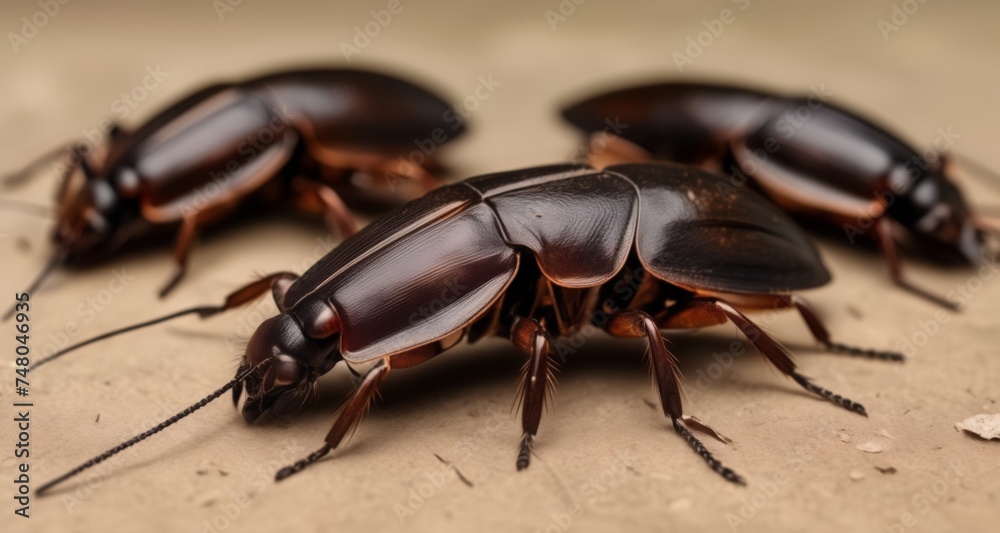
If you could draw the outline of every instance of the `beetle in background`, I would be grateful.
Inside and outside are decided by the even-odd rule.
[[[521,385],[522,431],[517,469],[528,467],[553,369],[553,340],[593,325],[618,338],[646,338],[663,410],[675,430],[721,477],[740,484],[743,479],[716,459],[689,428],[719,434],[682,410],[678,365],[660,333],[664,329],[700,328],[732,321],[770,363],[806,390],[864,416],[864,406],[817,385],[798,371],[787,349],[751,321],[740,309],[796,309],[820,344],[835,350],[839,347],[804,300],[792,292],[826,284],[830,278],[811,242],[784,213],[749,189],[719,189],[720,176],[691,167],[656,163],[617,165],[599,171],[584,165],[546,166],[483,176],[434,190],[380,218],[338,246],[301,276],[276,272],[232,293],[223,306],[194,308],[107,334],[102,338],[186,314],[206,316],[241,305],[270,290],[281,314],[264,321],[252,335],[234,380],[162,424],[94,458],[40,489],[39,493],[159,431],[232,389],[235,404],[243,397],[242,414],[248,423],[300,406],[311,393],[317,379],[342,361],[365,369],[356,390],[341,409],[324,445],[306,458],[278,472],[279,480],[294,474],[332,451],[359,421],[380,384],[392,371],[420,364],[457,344],[465,336],[471,343],[487,335],[505,336],[530,356]],[[441,298],[441,291],[450,287],[464,287],[456,297]]]
[[[58,195],[57,223],[53,235],[56,251],[32,286],[33,290],[55,265],[81,263],[102,258],[130,241],[142,240],[156,230],[179,227],[174,248],[175,272],[159,293],[164,296],[182,279],[194,239],[201,229],[240,210],[256,212],[279,203],[291,203],[304,210],[324,213],[330,226],[346,238],[358,229],[348,204],[399,204],[437,186],[427,169],[435,166],[434,157],[421,158],[420,166],[412,163],[413,141],[432,137],[441,145],[464,133],[464,123],[442,98],[408,81],[368,71],[333,68],[279,72],[238,83],[219,83],[201,89],[159,113],[131,133],[113,125],[104,149],[87,154],[83,145],[55,152],[68,157]],[[8,185],[24,181],[46,158],[7,179]]]
[[[733,175],[734,185],[742,185],[748,179],[779,206],[798,216],[845,232],[851,243],[861,236],[875,240],[883,252],[892,278],[897,285],[939,305],[957,310],[958,304],[916,286],[903,277],[896,239],[906,239],[936,260],[951,256],[974,266],[987,259],[983,233],[1000,231],[998,220],[972,212],[960,191],[952,181],[942,153],[928,158],[884,128],[815,96],[808,98],[787,97],[733,86],[691,83],[662,83],[621,89],[593,96],[562,109],[563,118],[590,135],[607,129],[606,121],[613,118],[628,127],[618,128],[614,136],[592,137],[591,162],[598,166],[623,162],[662,159],[691,164]],[[807,118],[796,117],[797,110],[808,110]]]

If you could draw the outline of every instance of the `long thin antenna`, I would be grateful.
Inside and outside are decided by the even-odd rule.
[[[996,186],[1000,185],[1000,173],[977,161],[959,153],[951,152],[948,153],[971,171],[971,173],[985,179],[990,180],[992,185]]]
[[[0,208],[19,212],[25,214],[48,218],[52,218],[54,214],[51,207],[15,200],[4,198],[0,198]]]
[[[87,461],[55,479],[44,484],[36,490],[36,494],[40,496],[47,492],[55,486],[100,463],[128,448],[163,430],[198,410],[227,392],[263,366],[269,364],[269,358],[258,365],[239,372],[233,379],[226,384],[202,399],[150,429],[122,443]]]
[[[199,306],[182,310],[163,316],[139,323],[112,330],[69,346],[50,355],[37,360],[34,364],[29,367],[29,370],[35,370],[39,367],[70,352],[99,341],[125,333],[171,320],[180,317],[192,314],[198,314],[202,319],[224,310],[225,306]]]
[[[68,245],[56,251],[50,258],[43,268],[29,286],[24,292],[31,293],[35,291],[42,282],[64,258],[68,252]],[[11,318],[15,312],[17,304],[14,304],[5,315],[0,320],[0,321],[5,322]]]
[[[51,161],[66,151],[71,147],[63,145],[44,153],[36,158],[35,160],[19,171],[3,176],[0,180],[0,185],[5,189],[16,187],[24,184],[32,174],[34,174],[42,165]]]

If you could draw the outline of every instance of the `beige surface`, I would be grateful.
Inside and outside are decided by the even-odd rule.
[[[809,397],[754,356],[738,358],[719,380],[698,380],[737,337],[732,327],[670,337],[684,361],[689,389],[687,410],[723,430],[734,444],[707,443],[721,459],[748,478],[748,488],[732,487],[707,470],[654,410],[640,343],[619,344],[594,336],[564,368],[554,409],[544,417],[535,462],[526,473],[513,471],[519,422],[508,414],[522,356],[501,340],[463,347],[413,370],[394,372],[379,403],[342,453],[279,485],[270,480],[276,468],[318,446],[349,383],[342,367],[322,382],[319,404],[281,423],[249,428],[224,400],[124,455],[88,485],[72,485],[50,498],[32,500],[30,521],[12,516],[12,369],[2,376],[0,530],[329,531],[376,530],[470,531],[485,524],[504,531],[731,530],[726,517],[758,506],[739,531],[997,531],[1000,445],[957,433],[952,424],[972,415],[999,411],[997,335],[1000,283],[988,279],[960,315],[950,317],[904,366],[819,354],[795,316],[761,317],[772,332],[795,348],[804,373],[868,406],[867,420]],[[556,117],[553,105],[607,84],[648,77],[679,77],[672,56],[735,2],[654,2],[638,8],[607,0],[589,0],[552,29],[544,13],[560,6],[559,1],[487,3],[410,2],[351,63],[399,68],[421,76],[456,99],[474,94],[480,75],[502,83],[473,113],[473,134],[447,152],[462,176],[566,159],[579,141]],[[0,172],[18,168],[31,157],[116,115],[114,99],[143,81],[146,68],[158,66],[169,75],[127,117],[132,125],[204,81],[308,62],[341,63],[340,44],[388,2],[334,3],[244,1],[220,20],[210,0],[198,0],[167,9],[106,2],[71,2],[16,53],[0,46]],[[892,2],[751,2],[680,78],[725,77],[798,92],[823,83],[839,101],[869,113],[924,145],[948,126],[961,135],[954,148],[997,168],[998,6],[992,3],[928,1],[884,42],[876,23],[892,15]],[[202,396],[230,377],[250,326],[274,311],[271,303],[204,322],[189,320],[106,343],[32,375],[31,475],[35,486]],[[76,339],[170,309],[216,300],[256,272],[304,268],[326,248],[322,226],[271,218],[203,241],[194,254],[191,274],[172,298],[159,303],[152,294],[169,273],[167,250],[120,259],[83,272],[60,272],[34,297],[35,353],[65,331]],[[868,346],[898,348],[935,320],[936,309],[888,287],[882,264],[875,254],[824,240],[823,253],[836,278],[834,284],[809,294],[840,339]],[[0,217],[3,295],[21,288],[49,252],[45,222],[4,212]],[[975,272],[910,261],[911,277],[943,292],[973,279]],[[3,2],[0,31],[16,31],[38,8],[34,1]],[[91,298],[104,298],[115,268],[135,278],[91,316],[83,308]],[[47,202],[54,184],[42,178],[16,196]],[[452,461],[475,486],[468,487],[434,457]],[[998,202],[976,182],[969,185],[978,203]],[[4,352],[13,351],[12,325],[2,324]],[[896,524],[905,512],[913,516],[912,528]],[[412,507],[401,523],[398,509]]]

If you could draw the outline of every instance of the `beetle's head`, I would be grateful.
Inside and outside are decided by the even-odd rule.
[[[260,366],[261,370],[248,376],[242,385],[233,389],[234,403],[238,403],[241,392],[246,392],[242,413],[247,422],[253,422],[263,415],[278,415],[301,408],[313,392],[316,380],[335,366],[341,359],[338,335],[320,339],[309,338],[295,319],[290,314],[282,313],[261,323],[250,339],[240,370]]]
[[[984,233],[975,226],[968,205],[957,187],[943,176],[932,175],[918,181],[908,195],[912,211],[909,229],[920,241],[924,241],[943,249],[955,251],[964,260],[973,264],[981,262],[985,256]]]
[[[54,241],[63,251],[68,262],[86,258],[98,251],[111,249],[116,241],[116,231],[119,225],[115,223],[116,214],[119,204],[118,194],[108,181],[101,179],[84,179],[82,171],[78,170],[68,177],[59,198],[58,221],[54,230]]]

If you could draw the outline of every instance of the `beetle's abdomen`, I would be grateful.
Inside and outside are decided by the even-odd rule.
[[[464,122],[440,96],[405,80],[372,72],[344,69],[327,69],[284,73],[248,82],[273,99],[291,119],[305,123],[302,127],[319,142],[326,146],[343,149],[349,147],[373,148],[400,147],[415,149],[414,140],[431,139],[436,144],[450,141],[464,132]]]
[[[782,293],[814,287],[827,283],[830,278],[814,245],[797,225],[772,203],[745,187],[733,187],[726,178],[691,167],[669,164],[628,164],[608,167],[606,171],[626,176],[638,187],[640,201],[636,243],[638,255],[645,268],[658,278],[684,288],[755,294]]]
[[[562,113],[565,119],[583,131],[592,132],[605,132],[622,137],[644,148],[658,157],[666,160],[689,163],[699,163],[724,151],[731,136],[742,131],[763,111],[770,97],[764,93],[727,86],[683,83],[661,83],[618,90],[599,95],[565,108]]]
[[[221,190],[232,186],[231,180],[283,139],[288,130],[288,126],[272,113],[266,102],[238,88],[230,88],[214,94],[199,102],[171,120],[162,122],[160,127],[135,143],[128,158],[154,203],[160,206],[214,181]]]

